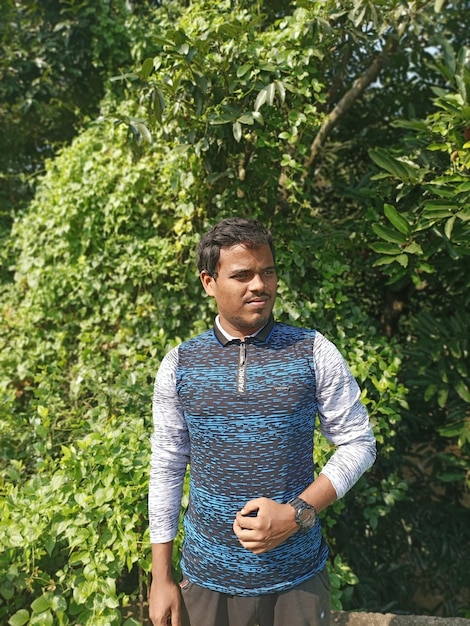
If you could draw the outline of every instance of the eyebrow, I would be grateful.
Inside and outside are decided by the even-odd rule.
[[[231,275],[241,273],[249,272],[253,272],[253,270],[249,268],[239,267],[240,268],[235,268],[228,271],[228,274]],[[275,270],[277,266],[273,265],[269,265],[264,267],[260,270],[261,272],[269,270]]]

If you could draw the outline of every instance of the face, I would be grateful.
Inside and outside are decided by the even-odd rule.
[[[272,254],[268,245],[252,249],[242,245],[236,245],[229,248],[221,248],[216,278],[211,277],[206,271],[202,271],[200,277],[205,290],[209,295],[215,298],[220,318],[220,322],[224,330],[231,335],[237,337],[244,337],[252,334],[265,325],[269,318],[273,308],[277,289],[277,277]]]

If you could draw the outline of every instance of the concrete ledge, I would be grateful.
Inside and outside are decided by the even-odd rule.
[[[332,624],[335,626],[470,626],[470,619],[454,617],[448,618],[425,616],[386,614],[377,613],[345,612],[332,612]]]

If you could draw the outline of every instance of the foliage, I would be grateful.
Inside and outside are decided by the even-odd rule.
[[[2,331],[2,369],[10,373],[3,383],[2,452],[4,476],[2,594],[8,605],[14,623],[29,611],[33,622],[69,623],[75,618],[91,624],[118,622],[127,596],[119,587],[119,580],[138,563],[147,571],[149,547],[145,532],[145,498],[148,466],[149,402],[151,391],[149,375],[170,345],[210,324],[211,313],[203,299],[188,251],[194,249],[200,211],[188,212],[187,197],[188,174],[181,169],[181,156],[150,154],[133,163],[131,152],[122,148],[118,137],[106,136],[107,129],[98,126],[83,134],[50,165],[27,220],[18,221],[11,241],[17,255],[15,282],[6,292]],[[283,281],[277,316],[313,324],[313,318],[322,316],[320,303],[323,298],[326,331],[334,329],[363,381],[376,368],[367,402],[383,443],[387,438],[388,424],[383,418],[392,414],[390,399],[398,390],[392,372],[387,372],[387,347],[383,345],[384,362],[374,356],[377,346],[369,347],[352,328],[364,316],[348,293],[348,266],[333,262],[323,235],[316,235],[324,251],[304,260],[302,233],[293,231],[297,253],[280,250],[279,259]],[[325,276],[317,282],[318,293],[287,292],[286,279],[300,273],[303,279],[314,273]],[[349,568],[338,556],[335,580],[355,580]],[[323,443],[317,446],[318,463],[331,451]],[[333,308],[335,301],[344,301],[343,314]],[[169,201],[175,191],[181,200],[177,206]],[[48,511],[40,520],[39,511]]]
[[[369,245],[378,254],[374,264],[382,271],[386,280],[407,297],[410,314],[400,322],[406,358],[400,375],[410,390],[410,413],[404,415],[401,449],[406,453],[404,471],[411,480],[410,497],[398,509],[407,521],[400,530],[395,547],[377,537],[376,554],[387,555],[396,572],[409,577],[418,575],[421,584],[416,588],[417,595],[432,597],[429,606],[446,614],[456,614],[462,588],[468,588],[468,548],[470,544],[465,505],[470,484],[469,463],[470,456],[469,317],[468,275],[470,246],[469,208],[470,204],[470,68],[468,47],[456,51],[447,40],[443,45],[443,59],[435,64],[448,82],[447,89],[435,89],[434,110],[424,120],[398,120],[395,125],[407,131],[406,139],[393,150],[373,149],[370,156],[383,171],[373,177],[378,182],[377,193],[383,204],[383,217],[371,226],[379,239]],[[374,562],[366,561],[363,573],[367,581],[367,569],[377,565],[377,556]],[[397,588],[394,597],[402,597],[405,590]],[[382,528],[387,535],[389,524],[383,523]],[[365,583],[371,591],[374,580]],[[442,548],[438,551],[432,548],[437,544]]]
[[[25,206],[34,192],[36,173],[41,170],[45,159],[53,156],[60,147],[71,141],[86,120],[97,116],[101,101],[108,85],[108,77],[131,63],[131,46],[141,27],[137,12],[126,2],[92,2],[79,0],[39,2],[4,0],[2,4],[2,21],[0,25],[0,40],[3,52],[0,62],[0,121],[2,129],[0,140],[0,238],[10,225],[12,216]]]
[[[371,157],[388,173],[375,176],[381,183],[380,193],[395,204],[384,203],[384,213],[389,225],[373,224],[373,230],[383,241],[371,244],[372,249],[380,255],[374,265],[381,267],[390,282],[413,287],[417,292],[414,298],[415,311],[407,329],[411,334],[407,348],[409,356],[407,370],[408,384],[421,390],[426,402],[437,402],[438,411],[446,415],[437,428],[444,437],[460,437],[459,447],[462,458],[448,459],[451,467],[440,476],[443,481],[460,480],[463,488],[470,486],[470,475],[468,471],[469,448],[469,407],[470,403],[469,322],[468,270],[470,259],[470,49],[462,48],[456,55],[451,45],[446,43],[444,61],[439,67],[449,82],[450,90],[436,89],[435,111],[423,121],[397,122],[410,132],[407,151],[394,156],[383,150],[372,150]]]
[[[17,610],[30,610],[32,623],[44,623],[50,609],[57,623],[73,623],[74,619],[96,624],[120,623],[119,605],[127,601],[118,581],[138,563],[147,570],[148,540],[142,549],[145,532],[146,487],[148,470],[149,399],[151,394],[151,375],[164,352],[197,315],[198,302],[192,302],[190,282],[182,271],[185,252],[177,258],[166,234],[174,241],[172,207],[155,212],[158,193],[165,194],[164,185],[155,183],[155,158],[132,164],[132,154],[95,126],[51,164],[28,220],[18,222],[11,244],[19,253],[13,290],[5,289],[1,331],[3,379],[2,384],[2,490],[4,495],[2,521],[2,592],[2,620]],[[178,171],[177,159],[172,167],[169,159],[162,167]],[[47,511],[40,521],[39,511]],[[180,296],[186,289],[187,301]]]
[[[26,213],[18,217],[0,254],[8,270],[2,288],[0,334],[0,507],[0,620],[12,624],[136,624],[125,607],[142,596],[149,567],[146,502],[152,380],[161,358],[170,347],[210,326],[214,305],[203,297],[192,255],[200,233],[221,217],[240,214],[261,218],[276,234],[280,282],[276,318],[320,329],[340,347],[360,384],[379,442],[379,461],[352,492],[322,515],[332,554],[330,565],[335,607],[387,609],[392,589],[399,610],[414,609],[412,577],[419,567],[424,575],[437,565],[450,574],[442,584],[449,612],[458,612],[464,558],[451,570],[457,538],[466,540],[459,515],[467,450],[468,292],[465,287],[468,240],[467,59],[461,48],[464,5],[436,13],[439,3],[350,2],[245,3],[168,2],[149,10],[146,28],[131,45],[139,69],[116,77],[101,104],[102,118],[86,128],[48,164]],[[345,112],[311,164],[312,142],[334,103],[347,93],[391,40],[394,46],[375,85]],[[446,550],[436,556],[433,505],[447,497],[446,513],[457,521],[447,529]],[[419,444],[423,436],[436,454],[429,474],[420,472]],[[326,441],[316,437],[316,460],[320,468],[332,451]],[[129,22],[116,16],[113,32],[121,43]],[[116,99],[116,85],[127,91],[126,103]],[[381,572],[380,581],[370,579],[370,571]],[[181,532],[174,552],[177,569]]]

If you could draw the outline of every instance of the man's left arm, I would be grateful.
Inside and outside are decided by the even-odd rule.
[[[360,399],[360,390],[354,378],[338,349],[321,334],[317,333],[314,349],[318,412],[322,434],[337,447],[335,451],[317,477],[298,497],[314,507],[318,513],[322,511],[347,492],[372,465],[376,457],[376,443],[367,412]],[[244,547],[257,554],[269,551],[287,539],[298,530],[294,509],[290,504],[278,503],[267,498],[257,498],[247,503],[243,509],[238,512],[233,527],[235,533]]]

